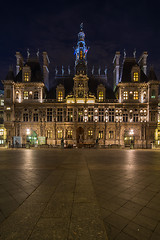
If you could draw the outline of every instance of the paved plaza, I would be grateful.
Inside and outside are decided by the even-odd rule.
[[[160,240],[160,151],[152,150],[126,150],[84,149],[64,149],[44,150],[24,149],[10,150],[0,149],[0,240],[108,240],[133,240],[137,239],[142,240]]]

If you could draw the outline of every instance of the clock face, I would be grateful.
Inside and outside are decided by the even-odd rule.
[[[78,95],[79,97],[83,97],[84,96],[84,92],[83,91],[79,91]]]

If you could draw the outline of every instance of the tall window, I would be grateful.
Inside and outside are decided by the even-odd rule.
[[[10,90],[8,88],[7,91],[6,98],[10,98]]]
[[[7,116],[7,121],[10,121],[11,120],[11,116],[10,113],[7,113],[6,118]]]
[[[38,99],[39,98],[39,94],[38,91],[35,91],[34,94],[34,99]]]
[[[63,100],[63,93],[64,92],[60,91],[58,93],[58,102],[64,101]]]
[[[47,108],[47,122],[52,122],[53,109],[51,108]]]
[[[93,122],[94,110],[93,108],[89,108],[88,111],[88,122]]]
[[[47,133],[47,138],[50,139],[52,138],[52,130],[48,130]]]
[[[124,113],[123,116],[123,122],[128,122],[128,113]]]
[[[113,139],[114,137],[114,132],[113,131],[109,131],[109,139]]]
[[[68,139],[72,139],[72,130],[68,130],[67,133],[67,137]]]
[[[123,95],[123,99],[126,100],[128,99],[128,92],[126,91],[124,91]]]
[[[104,99],[104,95],[102,91],[100,91],[98,96],[99,100],[99,101],[103,101]]]
[[[62,122],[63,118],[63,109],[62,108],[58,108],[57,111],[57,120],[58,122]]]
[[[24,81],[27,82],[29,81],[29,73],[25,72],[24,75]]]
[[[88,130],[88,138],[93,138],[93,130]]]
[[[62,137],[62,130],[58,130],[57,135],[58,139],[61,139]]]
[[[23,96],[24,99],[28,99],[28,92],[26,91],[24,91]]]
[[[80,59],[82,59],[82,51],[80,51]]]
[[[67,111],[67,118],[68,122],[73,122],[73,108],[68,108]]]
[[[153,89],[151,93],[151,98],[155,98],[155,90]]]
[[[33,120],[34,122],[38,122],[38,113],[34,113],[33,116]]]
[[[104,121],[104,109],[103,108],[99,108],[99,121],[102,122]]]
[[[103,131],[99,131],[99,136],[98,134],[99,139],[103,139]]]
[[[138,81],[138,72],[134,72],[133,75],[133,81],[136,82]]]
[[[83,108],[79,108],[78,111],[78,122],[83,122]]]
[[[138,122],[138,114],[134,114],[133,117],[133,122]]]
[[[23,120],[24,122],[28,122],[28,113],[24,113],[23,116]]]
[[[138,91],[134,91],[134,95],[133,96],[134,100],[138,100]]]
[[[114,122],[114,109],[109,109],[108,113],[109,117],[109,122]]]

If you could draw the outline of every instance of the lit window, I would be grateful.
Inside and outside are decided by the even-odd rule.
[[[72,139],[72,130],[68,130],[67,133],[67,137],[68,139]]]
[[[52,130],[48,130],[47,133],[47,138],[50,139],[52,138]]]
[[[128,98],[128,92],[126,91],[124,91],[123,96],[124,100],[127,100]]]
[[[28,99],[28,92],[26,91],[23,93],[23,97],[24,99]]]
[[[59,91],[58,94],[58,100],[59,102],[63,101],[63,95],[62,91]]]
[[[134,100],[138,100],[138,91],[134,91],[134,95],[133,96]]]
[[[99,136],[98,134],[99,138],[99,139],[103,139],[103,131],[99,131]]]
[[[62,137],[62,130],[58,130],[58,139],[61,139]]]
[[[99,93],[99,97],[98,95],[99,101],[103,101],[104,100],[104,96],[102,91],[100,92]]]
[[[133,77],[133,81],[136,82],[138,81],[138,72],[134,72]]]
[[[29,73],[25,72],[27,73],[24,73],[24,81],[27,82],[29,81]]]
[[[1,100],[1,106],[4,106],[4,100]]]
[[[0,129],[0,136],[3,136],[4,134],[4,129]]]
[[[93,130],[89,130],[88,133],[88,137],[91,138],[93,137]]]
[[[82,59],[82,51],[80,51],[80,59]]]

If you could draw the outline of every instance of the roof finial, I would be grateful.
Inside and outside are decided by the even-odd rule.
[[[29,47],[27,50],[27,58],[31,57],[30,56]]]
[[[133,52],[133,55],[135,59],[136,57],[136,47]]]
[[[36,54],[39,59],[39,49],[38,49]]]
[[[80,30],[83,31],[83,21],[80,25]]]
[[[124,58],[126,58],[126,50],[124,48]]]

